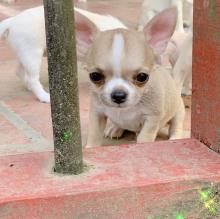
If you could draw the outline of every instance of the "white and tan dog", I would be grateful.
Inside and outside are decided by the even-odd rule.
[[[179,32],[184,32],[184,20],[191,28],[192,22],[192,21],[193,1],[194,0],[144,0],[142,4],[138,27],[138,30],[143,30],[144,27],[148,21],[158,13],[163,10],[172,6],[176,7],[178,11],[178,15],[176,29]]]
[[[41,66],[42,58],[45,53],[46,49],[45,23],[44,20],[44,10],[42,6],[39,7],[28,9],[13,17],[6,19],[0,23],[0,37],[4,37],[18,58],[19,64],[17,71],[17,75],[21,78],[24,83],[35,95],[41,102],[50,102],[50,97],[48,93],[44,90],[40,82],[39,77]],[[82,35],[81,33],[85,34],[89,30],[87,30],[81,26],[84,22],[84,19],[90,19],[94,25],[99,29],[97,30],[103,31],[118,28],[127,28],[121,21],[114,17],[106,15],[101,15],[89,12],[81,9],[75,8],[76,31],[78,45],[77,47],[79,56],[83,53],[85,49],[84,47],[85,43],[78,39],[80,39]]]
[[[169,135],[169,139],[177,139],[182,137],[183,122],[185,113],[183,102],[179,91],[174,80],[171,76],[170,72],[165,68],[156,64],[156,56],[160,55],[166,48],[168,42],[174,31],[176,25],[177,13],[176,8],[171,8],[160,13],[151,20],[145,27],[143,32],[139,32],[123,29],[119,29],[102,32],[97,33],[94,41],[86,40],[88,47],[88,52],[86,57],[88,73],[92,84],[89,131],[87,145],[88,147],[99,146],[102,144],[102,139],[105,131],[105,135],[109,137],[120,137],[125,129],[137,133],[137,143],[150,141],[154,141],[160,129],[168,123],[170,124]],[[90,33],[95,33],[94,26],[88,22],[84,24],[91,29]],[[92,39],[92,36],[87,34],[80,39]],[[106,127],[106,122],[108,118],[110,121],[110,125]]]
[[[176,45],[176,49],[174,53],[169,54],[170,62],[171,63],[173,68],[172,73],[172,75],[177,84],[178,87],[181,91],[183,95],[191,95],[192,93],[192,34],[190,33],[181,34],[179,33],[175,33],[172,38],[172,42]]]

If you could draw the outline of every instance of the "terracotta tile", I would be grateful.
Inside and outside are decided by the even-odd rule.
[[[2,116],[0,112],[0,148],[2,144],[3,145],[9,144],[7,145],[14,144],[26,144],[31,142],[31,139],[29,139],[18,129],[12,124],[3,116]]]

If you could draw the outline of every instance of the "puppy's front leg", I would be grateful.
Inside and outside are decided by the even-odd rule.
[[[96,112],[96,111],[93,106],[92,109],[90,111],[90,118],[88,134],[87,143],[86,147],[90,147],[101,146],[104,133],[105,125],[106,127],[106,120],[107,120],[105,116]]]
[[[176,113],[176,114],[171,120],[169,131],[169,139],[171,140],[180,139],[184,136],[182,136],[183,132],[183,126],[185,115],[185,108],[182,98],[179,105],[179,108]]]
[[[151,116],[145,120],[144,124],[138,136],[137,137],[137,143],[140,143],[156,141],[155,140],[160,127],[159,126],[159,122],[160,120],[158,116]]]

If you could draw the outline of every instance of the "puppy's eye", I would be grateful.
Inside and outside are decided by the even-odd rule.
[[[103,81],[104,79],[104,75],[101,73],[97,72],[94,72],[90,73],[89,77],[90,75],[90,80],[95,83],[99,83]]]
[[[139,73],[136,77],[136,81],[141,84],[147,82],[149,79],[149,75],[145,73]]]

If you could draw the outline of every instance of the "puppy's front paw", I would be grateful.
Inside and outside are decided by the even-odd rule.
[[[137,137],[137,143],[143,143],[150,142],[154,142],[156,137],[155,134],[149,134],[143,135],[139,134]]]
[[[175,140],[182,139],[183,138],[182,131],[183,130],[177,130],[176,132],[172,134],[169,138],[169,140]]]
[[[107,137],[105,138],[109,137],[110,139],[115,138],[120,138],[123,134],[124,130],[120,128],[111,122],[109,121],[106,126],[105,130],[104,131],[104,137]]]

